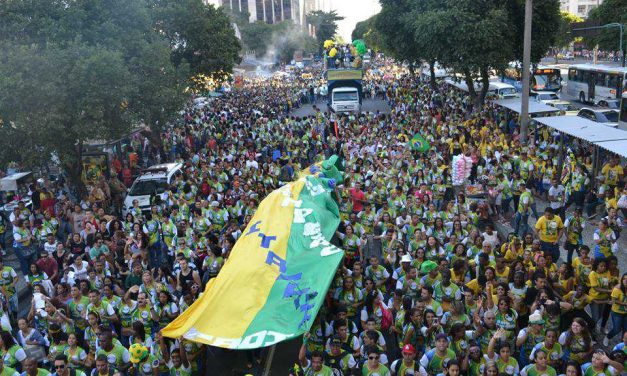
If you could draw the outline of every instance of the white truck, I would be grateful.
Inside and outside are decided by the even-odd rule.
[[[335,113],[347,113],[345,112],[359,113],[361,109],[361,102],[359,94],[358,89],[354,87],[337,87],[332,90],[331,97],[331,107]]]

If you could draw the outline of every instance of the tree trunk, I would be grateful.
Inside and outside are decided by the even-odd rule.
[[[465,70],[464,68],[464,78],[468,88],[468,92],[471,100],[471,103],[473,103],[473,105],[477,103],[477,94],[474,86],[474,82],[470,70],[466,68]]]
[[[478,102],[479,106],[482,106],[485,100],[489,87],[489,72],[487,67],[485,67],[481,69],[481,78],[482,86],[481,91],[478,98]]]
[[[79,141],[74,147],[75,149],[70,161],[65,164],[70,167],[66,169],[67,173],[70,187],[74,187],[77,195],[76,199],[80,201],[83,198],[87,196],[87,190],[85,185],[82,179],[82,172],[83,168],[81,158],[82,160],[82,152],[83,142]]]
[[[432,89],[435,90],[437,89],[437,86],[435,73],[435,69],[434,64],[435,66],[435,60],[433,60],[429,62],[430,68],[430,81]]]
[[[410,73],[411,77],[415,77],[415,71],[414,62],[410,62],[408,66],[408,69]]]

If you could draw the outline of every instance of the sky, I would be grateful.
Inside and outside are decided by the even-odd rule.
[[[338,23],[338,33],[347,41],[351,41],[351,34],[357,22],[362,21],[376,14],[380,11],[381,7],[378,0],[331,0],[331,8],[337,11],[338,14],[346,18]]]

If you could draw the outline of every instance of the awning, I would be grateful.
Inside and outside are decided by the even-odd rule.
[[[535,114],[552,113],[559,113],[560,110],[554,107],[538,102],[534,100],[529,100],[529,114],[531,115]],[[521,108],[522,102],[521,98],[513,98],[511,99],[503,99],[494,101],[494,103],[502,107],[506,108],[519,114],[521,113]]]
[[[627,157],[627,131],[620,129],[609,127],[599,123],[577,116],[555,116],[553,117],[542,117],[534,119],[537,123],[545,125],[557,131],[571,136],[594,144],[620,156]]]
[[[19,172],[21,173],[16,173],[6,177],[0,179],[0,191],[16,191],[18,187],[18,183],[19,183],[21,179],[28,177],[33,174],[30,172]]]
[[[610,141],[596,143],[599,144],[597,145],[605,149],[622,157],[627,158],[627,140],[616,140],[614,141]]]

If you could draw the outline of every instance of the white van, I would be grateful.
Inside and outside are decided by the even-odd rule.
[[[174,179],[175,175],[182,174],[183,165],[179,163],[166,163],[152,166],[142,171],[141,175],[137,177],[133,184],[129,190],[124,202],[123,209],[123,215],[125,216],[133,206],[133,201],[138,199],[139,206],[143,212],[149,212],[151,203],[150,202],[151,195],[160,194],[166,191],[171,183]]]
[[[490,82],[488,92],[493,95],[501,99],[506,99],[515,98],[519,97],[519,93],[516,90],[514,86],[506,83],[500,82]]]
[[[358,89],[354,87],[337,87],[332,90],[331,107],[334,112],[339,113],[349,112],[360,113],[361,106]]]

